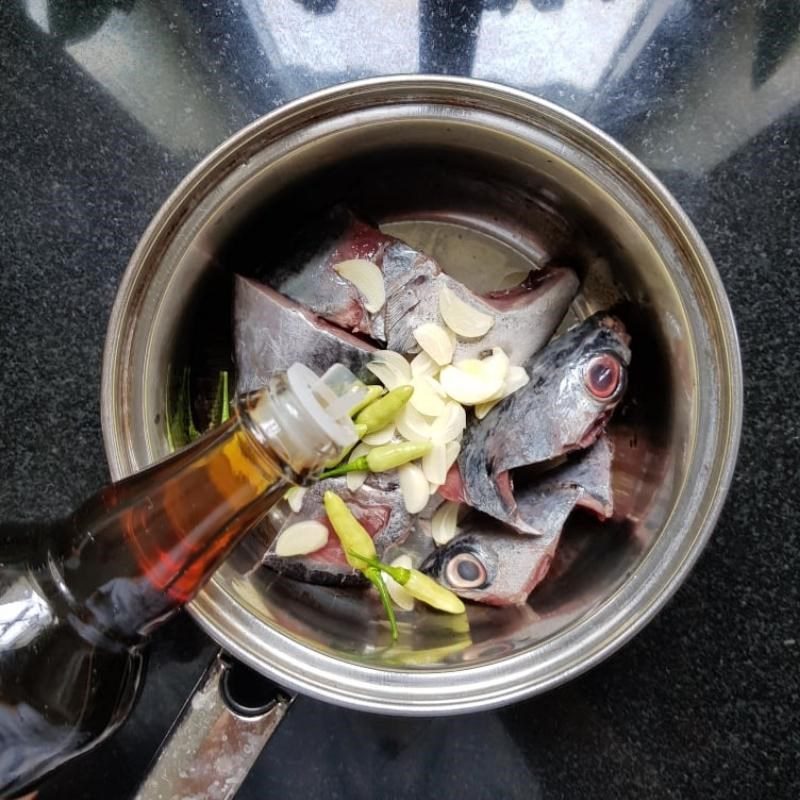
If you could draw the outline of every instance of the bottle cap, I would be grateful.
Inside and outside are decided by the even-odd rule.
[[[335,364],[319,377],[304,364],[296,363],[287,370],[287,379],[289,387],[302,408],[327,437],[341,449],[354,443],[357,438],[349,413],[366,395],[366,388],[347,368],[340,364]]]

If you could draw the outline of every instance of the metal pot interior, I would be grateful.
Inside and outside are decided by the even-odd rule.
[[[400,642],[391,648],[377,603],[359,592],[303,585],[255,566],[266,545],[261,535],[248,537],[193,608],[202,625],[240,657],[288,684],[341,703],[397,710],[403,700],[370,699],[369,682],[414,686],[415,675],[466,672],[516,660],[529,677],[499,691],[464,700],[464,708],[493,704],[542,688],[585,666],[630,634],[675,585],[707,534],[736,449],[737,413],[730,383],[738,364],[711,263],[678,208],[662,204],[663,196],[603,141],[550,111],[540,117],[407,101],[369,103],[360,108],[310,116],[299,126],[257,128],[199,170],[144,239],[117,307],[117,332],[108,345],[118,363],[110,366],[105,427],[112,467],[120,475],[167,454],[165,394],[175,368],[189,363],[197,381],[212,380],[214,368],[231,364],[231,287],[234,272],[264,278],[298,229],[334,203],[345,202],[438,259],[445,269],[478,281],[511,262],[536,267],[555,260],[575,267],[584,280],[565,325],[598,309],[613,307],[631,331],[633,355],[627,397],[613,419],[615,517],[604,523],[577,511],[568,523],[549,575],[521,608],[470,607],[468,624],[430,612],[402,616]],[[455,690],[447,689],[442,700],[410,697],[405,711],[459,710]],[[359,685],[347,686],[346,671],[356,669]],[[439,678],[418,684],[433,688]]]

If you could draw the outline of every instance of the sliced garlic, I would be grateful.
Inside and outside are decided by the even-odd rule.
[[[410,363],[411,374],[413,378],[428,376],[434,376],[438,373],[440,366],[423,350],[414,357]]]
[[[377,377],[386,388],[390,390],[402,385],[408,385],[411,381],[411,369],[407,360],[400,354],[389,350],[377,352],[373,359],[366,365],[368,370]]]
[[[499,347],[494,347],[491,354],[481,361],[486,372],[492,376],[501,378],[504,384],[507,377],[510,366],[510,360],[504,351]]]
[[[380,361],[376,361],[367,363],[366,367],[372,374],[376,376],[383,386],[390,390],[394,389],[403,384],[402,380],[392,368],[384,362]]]
[[[361,438],[363,443],[371,447],[387,444],[392,441],[395,434],[395,423],[393,422],[383,428]]]
[[[298,486],[294,486],[287,490],[284,496],[287,501],[290,508],[294,513],[298,513],[301,509],[303,504],[303,499],[308,489]]]
[[[514,365],[509,367],[505,380],[503,397],[508,396],[514,392],[528,384],[530,379],[524,367]]]
[[[458,528],[458,515],[461,507],[460,503],[445,501],[436,511],[431,520],[431,529],[432,537],[435,543],[440,546],[444,545],[451,541],[456,535]]]
[[[413,609],[414,605],[414,598],[406,589],[387,574],[383,574],[383,579],[389,594],[397,606],[404,610],[409,611]],[[400,555],[391,562],[390,566],[411,569],[413,564],[410,556],[406,555]]]
[[[347,486],[350,491],[357,491],[365,482],[368,475],[367,471],[354,471],[346,474],[346,482]],[[367,445],[360,443],[352,450],[347,462],[350,463],[360,457],[366,455],[370,449]]]
[[[276,556],[287,557],[309,554],[318,550],[325,546],[329,537],[329,530],[324,524],[312,520],[308,520],[293,524],[284,529],[276,540],[274,550]]]
[[[403,379],[405,383],[409,382],[412,376],[410,365],[405,356],[398,352],[390,350],[383,350],[376,354],[376,360],[380,360],[385,362]]]
[[[491,398],[502,388],[503,379],[497,375],[481,361],[474,359],[468,359],[455,366],[451,365],[444,368],[440,375],[440,382],[448,395],[459,403],[466,405],[473,405],[487,401]]]
[[[432,441],[445,444],[453,441],[460,437],[466,426],[466,413],[463,407],[457,402],[453,400],[448,400],[442,413],[435,419],[431,425],[431,437]]]
[[[413,330],[414,337],[424,352],[428,354],[433,361],[440,366],[448,365],[453,357],[455,343],[446,329],[435,323],[426,323]]]
[[[458,441],[452,441],[447,443],[446,444],[446,470],[449,471],[460,454],[461,446]]]
[[[334,270],[345,279],[352,283],[364,298],[364,308],[371,313],[375,313],[381,309],[385,303],[386,298],[384,280],[381,270],[372,262],[365,259],[353,259],[340,262],[334,265]]]
[[[409,402],[416,410],[425,415],[435,417],[444,412],[447,398],[446,394],[437,380],[429,376],[413,378],[411,384],[415,390]]]
[[[395,420],[397,430],[405,439],[415,442],[428,442],[431,438],[431,423],[426,417],[421,414],[409,403],[400,412]]]
[[[482,420],[500,401],[500,398],[495,400],[490,400],[486,402],[475,404],[474,409],[475,415],[478,420]]]
[[[423,473],[429,482],[440,485],[444,483],[447,475],[446,460],[446,453],[445,444],[438,443],[433,445],[430,451],[421,459]]]
[[[475,405],[475,414],[478,419],[483,419],[494,406],[503,399],[524,386],[530,381],[529,377],[523,367],[518,366],[510,366],[502,388],[497,397],[487,402]]]
[[[459,336],[471,339],[478,338],[486,334],[494,324],[494,319],[492,315],[486,314],[471,306],[458,297],[449,287],[443,286],[440,291],[439,298],[439,307],[440,313],[447,326]]]
[[[421,468],[416,463],[409,463],[398,468],[399,483],[407,513],[413,514],[421,512],[427,504],[430,496],[428,482]]]
[[[467,359],[444,368],[440,375],[440,383],[451,398],[465,405],[474,405],[492,400],[501,393],[509,367],[509,358],[500,347],[494,347],[491,355],[483,359]]]

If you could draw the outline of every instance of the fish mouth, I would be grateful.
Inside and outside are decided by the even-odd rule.
[[[572,274],[568,269],[563,267],[548,266],[541,269],[531,270],[522,282],[515,286],[505,290],[492,291],[482,295],[482,300],[500,312],[505,312],[526,305],[535,301],[552,286]]]
[[[510,470],[505,470],[496,474],[495,481],[495,485],[497,489],[498,495],[504,505],[510,513],[516,512],[517,504],[514,495],[514,484],[512,475]]]
[[[586,449],[595,443],[606,428],[606,425],[613,412],[613,408],[604,411],[597,416],[584,433],[577,443],[576,449]]]

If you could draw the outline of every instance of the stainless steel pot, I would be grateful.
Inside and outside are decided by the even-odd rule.
[[[692,224],[658,180],[628,152],[587,122],[543,100],[497,85],[462,79],[416,76],[369,80],[336,87],[288,104],[233,136],[200,164],[173,193],[147,229],[130,262],[112,312],[104,358],[102,412],[106,450],[114,479],[138,470],[168,453],[163,406],[169,367],[194,346],[187,331],[215,303],[222,318],[230,314],[223,276],[267,266],[282,237],[312,212],[343,199],[369,211],[381,223],[432,250],[445,264],[481,255],[488,271],[512,262],[540,264],[553,259],[569,260],[584,276],[583,290],[573,306],[574,317],[616,303],[635,335],[629,401],[614,423],[617,518],[604,526],[580,516],[570,524],[557,572],[522,609],[470,609],[470,633],[449,629],[433,614],[389,652],[378,645],[382,630],[365,604],[290,583],[253,566],[263,544],[253,537],[223,567],[189,609],[194,618],[227,651],[284,686],[338,704],[374,711],[413,715],[450,714],[494,707],[546,690],[593,666],[633,636],[662,606],[686,576],[713,528],[730,482],[738,446],[742,407],[741,367],[733,318],[714,264]]]

